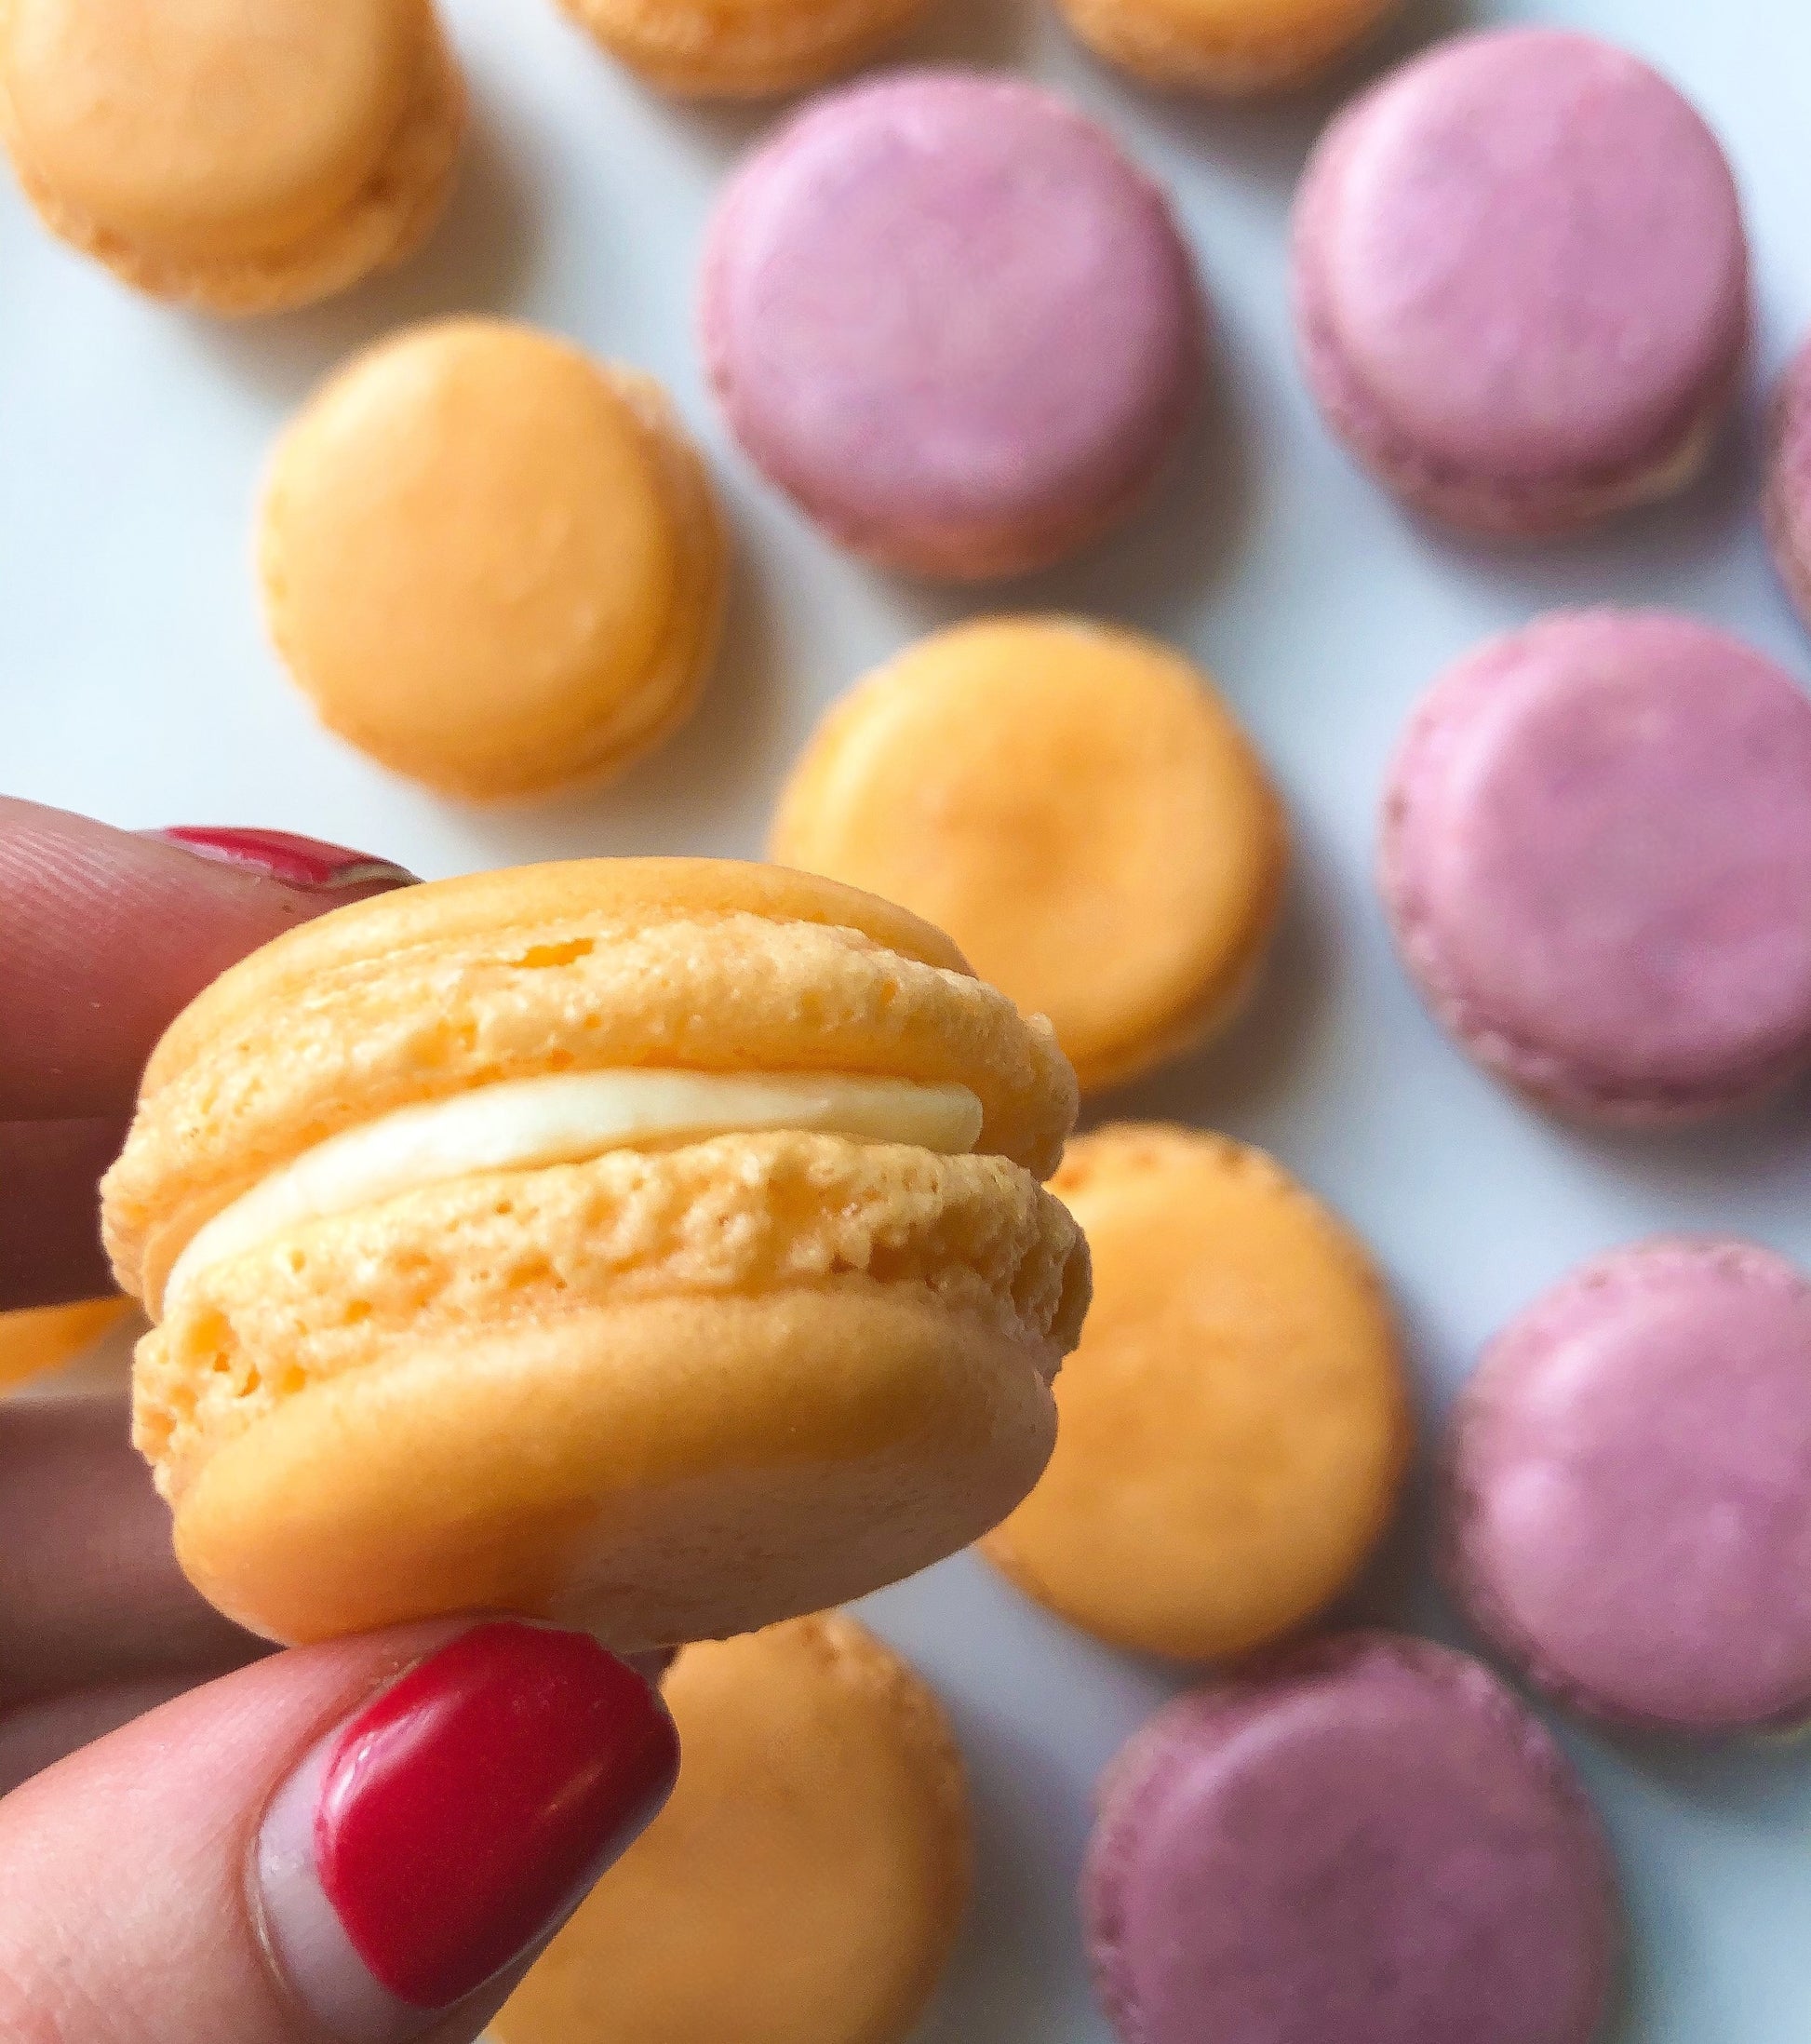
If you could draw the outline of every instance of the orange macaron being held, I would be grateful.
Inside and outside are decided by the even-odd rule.
[[[119,1276],[156,1323],[135,1358],[135,1435],[174,1512],[177,1553],[191,1580],[224,1613],[270,1639],[304,1642],[460,1608],[503,1608],[585,1627],[621,1652],[739,1632],[859,1595],[966,1546],[1028,1492],[1053,1448],[1052,1375],[1078,1337],[1090,1289],[1086,1247],[1068,1212],[1044,1190],[1076,1110],[1075,1080],[1050,1030],[976,978],[941,933],[871,895],[780,869],[697,860],[597,861],[510,870],[417,888],[354,906],[289,933],[227,973],[179,1016],[150,1060],[127,1144],[103,1185],[103,1230]]]

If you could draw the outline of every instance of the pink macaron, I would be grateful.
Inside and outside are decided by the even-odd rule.
[[[1381,836],[1379,885],[1403,961],[1436,1016],[1479,1063],[1555,1109],[1588,1119],[1638,1123],[1706,1116],[1768,1092],[1811,1065],[1811,702],[1784,670],[1738,640],[1677,615],[1608,611],[1555,613],[1473,652],[1446,673],[1415,711],[1388,777]]]
[[[1561,1701],[1601,1717],[1700,1739],[1800,1725],[1811,1718],[1811,1283],[1769,1250],[1725,1240],[1644,1243],[1590,1262],[1524,1311],[1496,1340],[1456,1405],[1446,1443],[1443,1517],[1447,1579],[1479,1632],[1516,1668]]]
[[[1106,1773],[1081,1883],[1083,1910],[1099,1998],[1124,2044],[1593,2044],[1612,1997],[1621,1936],[1615,1877],[1601,1829],[1554,1741],[1489,1671],[1463,1655],[1395,1634],[1360,1634],[1320,1642],[1173,1702],[1134,1737]]]
[[[1333,431],[1403,502],[1464,530],[1530,537],[1566,530],[1682,488],[1700,467],[1737,386],[1750,328],[1749,259],[1736,182],[1714,135],[1678,90],[1633,56],[1583,34],[1521,29],[1456,38],[1390,74],[1336,119],[1311,157],[1295,207],[1293,272],[1300,353],[1311,391]]]
[[[1781,380],[1773,407],[1764,516],[1773,554],[1783,582],[1807,628],[1811,628],[1811,344],[1809,341]]]
[[[1152,486],[1201,397],[1204,315],[1194,267],[1162,195],[1100,128],[1049,94],[1012,80],[952,71],[897,74],[818,100],[750,160],[732,182],[708,234],[700,322],[710,375],[731,431],[758,467],[837,541],[886,565],[930,577],[967,581],[1033,570],[1072,553],[1130,511]]]

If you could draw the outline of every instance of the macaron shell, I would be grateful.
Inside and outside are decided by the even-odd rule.
[[[986,1323],[946,1309],[926,1289],[878,1287],[852,1277],[836,1285],[637,1298],[543,1323],[477,1326],[293,1394],[206,1463],[176,1505],[176,1549],[185,1573],[212,1604],[258,1634],[293,1644],[328,1638],[471,1607],[514,1610],[584,1628],[622,1653],[738,1633],[867,1593],[962,1548],[1013,1506],[1044,1466],[1055,1431],[1043,1359]]]
[[[136,289],[230,315],[275,311],[322,298],[409,254],[437,220],[449,195],[466,125],[466,92],[453,55],[427,0],[357,0],[354,7],[323,9],[287,0],[250,21],[242,0],[181,0],[169,7],[135,0],[6,0],[0,7],[0,125],[26,193],[51,231],[103,262]],[[125,68],[133,88],[122,91],[113,74]]]
[[[679,95],[742,99],[793,91],[828,80],[879,52],[924,10],[925,0],[560,0],[567,12],[610,51],[661,88]]]
[[[1060,0],[1062,10],[1078,35],[1105,58],[1156,83],[1229,96],[1265,93],[1296,86],[1311,78],[1371,34],[1396,9],[1400,0]]]
[[[1095,1635],[1129,1649],[1196,1661],[1243,1653],[1300,1625],[1348,1584],[1385,1528],[1407,1460],[1411,1426],[1398,1337],[1378,1280],[1357,1242],[1266,1156],[1224,1138],[1173,1128],[1115,1125],[1076,1139],[1053,1185],[1089,1237],[1095,1292],[1080,1345],[1058,1378],[1059,1447],[1034,1492],[983,1544],[986,1556],[1029,1594]]]
[[[1325,1641],[1242,1681],[1185,1697],[1155,1718],[1109,1768],[1083,1877],[1084,1910],[1102,2004],[1126,2044],[1197,2044],[1205,2037],[1296,2044],[1591,2044],[1609,2009],[1619,1938],[1614,1876],[1601,1833],[1559,1749],[1484,1668],[1429,1644],[1378,1634]]]
[[[1562,1109],[1601,1118],[1651,1120],[1717,1111],[1779,1083],[1811,1056],[1811,704],[1781,668],[1728,636],[1664,612],[1559,612],[1469,655],[1439,682],[1415,713],[1391,772],[1383,831],[1380,882],[1403,958],[1438,1015],[1474,1056]]]
[[[1811,630],[1811,344],[1799,354],[1782,379],[1773,406],[1764,512],[1770,546],[1782,580],[1807,628]]]
[[[1738,196],[1724,152],[1689,103],[1634,57],[1592,39],[1559,31],[1513,31],[1456,39],[1394,74],[1341,116],[1315,152],[1297,203],[1295,269],[1298,320],[1308,381],[1332,425],[1407,500],[1463,525],[1514,533],[1557,530],[1684,484],[1733,394],[1749,330],[1749,266]]]
[[[1644,1244],[1594,1260],[1536,1303],[1496,1338],[1459,1400],[1445,1456],[1446,1568],[1456,1596],[1490,1643],[1542,1687],[1574,1708],[1648,1728],[1709,1738],[1811,1719],[1811,1284],[1783,1258],[1742,1243],[1683,1240]]]
[[[713,383],[735,437],[769,477],[844,545],[909,572],[960,580],[1022,572],[1061,558],[1125,513],[1148,489],[1201,395],[1203,319],[1190,260],[1160,194],[1122,156],[1107,133],[1050,95],[1015,82],[955,72],[899,74],[819,101],[743,167],[719,209],[707,241],[700,324]]]
[[[85,1351],[128,1311],[128,1300],[114,1298],[62,1306],[0,1313],[0,1392],[62,1366]]]
[[[156,1305],[168,1269],[195,1231],[254,1179],[341,1129],[409,1103],[543,1071],[656,1064],[724,1070],[845,1070],[966,1084],[983,1102],[982,1149],[1044,1177],[1054,1167],[1076,1110],[1075,1080],[1046,1025],[1023,1019],[1006,997],[966,974],[949,940],[903,911],[825,881],[725,862],[584,861],[431,884],[360,904],[295,930],[224,975],[175,1023],[149,1063],[132,1134],[103,1185],[102,1232],[125,1286]]]
[[[969,1811],[961,1758],[935,1697],[902,1661],[850,1618],[832,1614],[684,1650],[662,1686],[686,1755],[680,1785],[651,1828],[599,1885],[490,2026],[500,2044],[588,2044],[602,2037],[680,2044],[892,2044],[909,2026],[946,1961],[969,1889]]]
[[[783,793],[769,840],[775,857],[900,900],[953,933],[979,972],[1027,1012],[1048,1015],[1085,1089],[1113,1083],[1202,1040],[1235,1013],[1259,965],[1280,907],[1288,851],[1281,806],[1254,748],[1204,677],[1167,646],[1066,618],[987,621],[940,634],[910,649],[831,709]]]
[[[325,723],[383,763],[443,792],[476,800],[529,795],[622,770],[689,714],[718,639],[725,577],[725,540],[706,473],[651,381],[598,366],[563,342],[502,322],[468,319],[419,329],[382,343],[342,371],[290,426],[273,463],[260,521],[260,566],[269,623],[279,649]]]

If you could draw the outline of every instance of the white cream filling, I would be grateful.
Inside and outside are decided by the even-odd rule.
[[[948,1155],[973,1152],[982,1129],[983,1109],[975,1095],[963,1085],[832,1073],[719,1074],[701,1071],[630,1069],[550,1076],[503,1083],[399,1109],[330,1137],[271,1174],[215,1216],[190,1240],[170,1271],[165,1299],[171,1300],[203,1271],[305,1224],[458,1177],[585,1161],[614,1149],[670,1147],[728,1134],[784,1130],[835,1134],[861,1141],[907,1145]]]

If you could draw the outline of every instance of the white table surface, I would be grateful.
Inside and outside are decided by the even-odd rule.
[[[916,589],[841,558],[755,480],[716,425],[691,339],[693,267],[709,204],[727,167],[774,114],[675,110],[637,88],[537,0],[451,0],[449,13],[476,89],[477,143],[447,223],[412,265],[322,309],[248,326],[219,325],[139,301],[42,235],[9,185],[0,185],[0,788],[131,825],[248,821],[290,827],[396,856],[425,875],[576,854],[757,853],[776,784],[821,706],[865,669],[927,628],[978,610],[1058,606],[1129,622],[1180,641],[1213,669],[1265,748],[1293,805],[1300,858],[1275,967],[1258,1002],[1227,1042],[1111,1101],[1112,1110],[1218,1125],[1269,1147],[1364,1231],[1393,1280],[1430,1419],[1499,1321],[1581,1256],[1661,1228],[1744,1231],[1811,1262],[1811,1135],[1802,1100],[1743,1126],[1661,1138],[1569,1134],[1536,1117],[1463,1065],[1427,1021],[1393,963],[1367,878],[1377,786],[1399,720],[1432,674],[1478,639],[1555,603],[1666,601],[1744,632],[1805,677],[1811,650],[1770,577],[1756,527],[1758,389],[1811,319],[1811,6],[1804,0],[1434,0],[1352,78],[1446,29],[1537,19],[1600,32],[1656,60],[1691,92],[1730,146],[1746,195],[1759,273],[1759,365],[1741,428],[1689,498],[1577,544],[1503,554],[1418,530],[1352,470],[1321,430],[1293,368],[1285,308],[1285,209],[1307,148],[1339,93],[1250,111],[1160,99],[1092,65],[1047,17],[1015,0],[947,0],[910,47],[919,59],[1014,64],[1077,94],[1173,189],[1221,316],[1214,403],[1182,472],[1149,514],[1073,568],[974,597]],[[527,316],[663,375],[718,459],[742,545],[727,658],[695,723],[617,788],[533,810],[471,814],[398,785],[314,727],[262,642],[248,565],[250,508],[262,456],[288,412],[349,349],[405,320],[475,308]],[[980,1825],[977,1906],[926,2037],[943,2044],[1099,2044],[1070,1899],[1093,1776],[1175,1679],[1066,1631],[963,1557],[873,1600],[869,1615],[931,1674],[951,1703],[973,1768]],[[1776,1747],[1702,1756],[1566,1731],[1607,1817],[1626,1878],[1634,1944],[1628,2044],[1803,2044],[1811,2032],[1811,1752]],[[1378,1571],[1364,1609],[1449,1631],[1416,1569],[1423,1541],[1411,1526]]]

